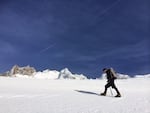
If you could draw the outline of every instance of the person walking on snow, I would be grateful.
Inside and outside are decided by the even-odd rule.
[[[116,75],[113,69],[111,68],[109,69],[105,68],[102,70],[105,74],[106,73],[107,80],[107,84],[105,85],[105,89],[103,93],[99,94],[105,96],[107,92],[107,90],[110,86],[115,89],[115,90],[117,93],[118,94],[114,97],[121,97],[121,95],[114,82],[115,80],[116,79],[117,79]]]

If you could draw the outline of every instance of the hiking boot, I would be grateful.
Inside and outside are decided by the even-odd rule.
[[[99,95],[106,96],[106,93],[102,93]]]
[[[122,95],[118,94],[114,97],[122,97],[120,96]]]

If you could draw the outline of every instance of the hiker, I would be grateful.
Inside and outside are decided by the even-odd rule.
[[[105,72],[106,74],[107,80],[107,84],[105,85],[105,89],[103,93],[99,94],[105,96],[107,92],[107,90],[110,86],[116,90],[117,94],[115,97],[121,97],[121,95],[114,82],[115,79],[117,79],[116,75],[113,69],[111,68],[109,69],[105,68],[102,70],[104,74]]]

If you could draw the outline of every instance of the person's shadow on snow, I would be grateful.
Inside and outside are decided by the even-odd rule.
[[[99,96],[100,94],[93,92],[80,90],[73,90],[80,93],[83,93],[88,94],[95,95]]]

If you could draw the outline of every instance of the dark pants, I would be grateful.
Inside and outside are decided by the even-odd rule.
[[[104,93],[106,94],[107,92],[107,88],[111,87],[110,86],[115,89],[118,95],[120,95],[120,93],[116,86],[114,82],[114,80],[112,80],[108,81],[109,82],[105,85],[105,89]]]

